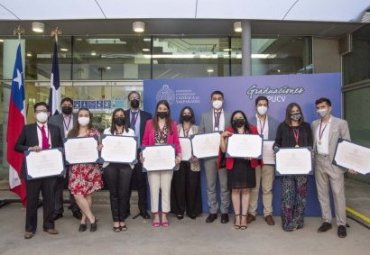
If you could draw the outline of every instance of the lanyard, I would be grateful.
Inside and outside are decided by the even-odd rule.
[[[63,122],[65,129],[65,131],[69,131],[70,124],[72,119],[72,116],[69,116],[69,120],[67,125],[65,119],[66,119],[63,115]]]
[[[138,116],[138,113],[140,112],[132,112],[131,110],[131,121],[130,125],[131,123],[131,128],[134,128],[135,127]]]
[[[214,115],[215,123],[214,127],[215,131],[219,131],[220,118],[221,116],[222,110],[219,112],[214,111]]]
[[[295,146],[295,147],[299,147],[299,129],[297,128],[293,128],[293,133],[296,145]]]
[[[328,124],[326,123],[324,127],[323,128],[322,130],[322,121],[320,121],[319,132],[319,144],[321,144],[322,137],[325,130]]]
[[[190,129],[191,127],[187,130],[186,131],[183,125],[182,126],[184,137],[188,137],[189,135]]]
[[[265,128],[266,121],[266,117],[262,123],[261,119],[257,118],[259,119],[260,126],[260,130],[259,134],[262,134],[262,136]]]

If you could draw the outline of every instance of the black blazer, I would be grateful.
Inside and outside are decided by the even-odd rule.
[[[152,115],[150,113],[140,110],[140,138],[142,139],[144,135],[145,126],[147,121],[148,120],[152,118]],[[127,127],[130,127],[130,110],[126,110],[125,112],[125,116],[126,122]]]
[[[15,145],[15,150],[21,153],[23,153],[29,149],[29,147],[31,147],[39,145],[37,130],[37,125],[38,124],[34,123],[33,124],[29,124],[24,126],[18,139]],[[48,128],[50,133],[51,138],[52,148],[63,147],[63,141],[58,127],[50,124],[48,124]],[[23,174],[25,177],[25,159],[23,162]]]
[[[289,126],[284,122],[282,122],[279,126],[276,135],[274,147],[295,147],[296,144],[293,132],[293,128]],[[304,122],[298,127],[299,133],[298,145],[301,147],[312,147],[313,145],[313,140],[312,133],[310,125],[306,122]]]

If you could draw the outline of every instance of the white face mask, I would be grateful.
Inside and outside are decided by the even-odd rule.
[[[265,115],[268,109],[266,106],[258,106],[257,109],[258,114],[261,115]]]
[[[90,118],[88,117],[78,117],[78,123],[82,126],[87,126],[89,124],[90,120]]]
[[[216,100],[212,102],[213,108],[218,110],[218,109],[222,108],[223,102],[222,100]]]
[[[45,123],[46,122],[48,118],[48,114],[45,112],[40,112],[36,114],[36,120],[41,123]]]
[[[329,110],[328,112],[328,109],[324,108],[322,109],[318,109],[317,112],[320,116],[321,117],[323,118],[324,117],[328,114]]]

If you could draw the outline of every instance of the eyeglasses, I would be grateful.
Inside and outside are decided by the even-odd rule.
[[[46,110],[36,110],[35,113],[41,113],[42,112],[47,113],[49,111],[45,109]]]

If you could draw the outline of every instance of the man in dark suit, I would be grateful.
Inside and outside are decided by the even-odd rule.
[[[55,188],[57,177],[48,177],[39,179],[27,180],[26,183],[27,195],[26,218],[25,233],[24,238],[28,239],[32,238],[36,231],[37,225],[37,210],[40,191],[42,192],[43,200],[43,227],[44,231],[50,234],[58,234],[58,232],[55,228],[53,216],[55,203]],[[36,119],[36,123],[25,125],[19,137],[15,146],[15,150],[22,153],[29,151],[34,151],[38,152],[45,149],[63,147],[63,142],[58,127],[48,124],[47,121],[50,114],[49,109],[47,104],[43,102],[39,102],[34,105],[34,111]],[[23,176],[26,177],[25,170],[25,161],[23,164]]]
[[[48,123],[58,127],[61,135],[62,141],[67,137],[68,132],[72,129],[74,124],[77,120],[76,114],[73,114],[73,101],[70,97],[66,97],[61,100],[61,104],[62,114],[51,116]],[[63,191],[65,186],[68,181],[68,171],[66,177],[67,178],[59,177],[57,180],[55,198],[55,202],[54,221],[62,217],[63,217],[64,208],[63,207]],[[69,208],[72,212],[73,216],[78,219],[81,219],[82,215],[80,209],[76,203],[74,196],[73,197],[70,192],[70,204]]]
[[[130,109],[125,112],[126,122],[128,126],[135,131],[135,134],[138,138],[138,144],[141,145],[141,139],[143,138],[145,126],[146,121],[152,118],[151,114],[147,112],[140,110],[140,103],[141,97],[138,91],[131,91],[128,96],[128,100],[130,103]],[[138,157],[138,163],[134,166],[131,182],[130,193],[135,188],[137,189],[139,198],[138,202],[138,206],[140,211],[140,215],[145,219],[151,218],[147,211],[147,174],[142,171],[142,165]],[[140,149],[138,149],[138,156],[140,152]]]

